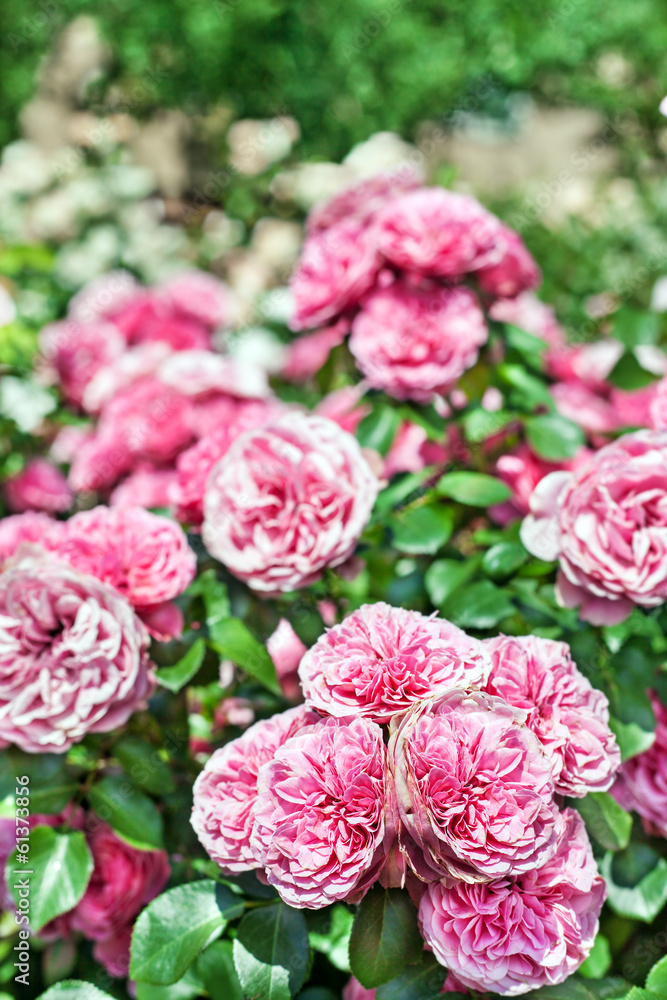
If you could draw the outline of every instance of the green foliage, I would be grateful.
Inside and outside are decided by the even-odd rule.
[[[384,889],[377,883],[364,897],[355,918],[350,941],[350,961],[353,974],[367,988],[372,988],[388,982],[400,974],[407,965],[418,960],[424,946],[418,929],[416,911],[406,891],[395,889]]]
[[[83,895],[93,870],[93,859],[82,832],[57,833],[52,827],[36,826],[30,831],[29,848],[30,865],[21,864],[22,853],[19,846],[7,863],[5,878],[20,913],[23,907],[24,898],[29,898],[30,927],[36,932],[56,917],[72,909],[79,901]],[[29,895],[26,897],[26,881],[29,887]]]
[[[239,926],[233,949],[235,967],[244,992],[247,997],[260,996],[269,1000],[288,1000],[296,994],[304,982],[308,971],[310,954],[307,928],[302,911],[294,909],[279,902],[267,907],[248,912]]]

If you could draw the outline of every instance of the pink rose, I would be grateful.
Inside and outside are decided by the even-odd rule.
[[[618,414],[614,406],[603,397],[579,381],[557,383],[551,386],[550,391],[559,414],[575,423],[590,434],[605,433],[613,431],[620,426]]]
[[[353,552],[371,513],[379,485],[354,438],[323,417],[293,413],[237,439],[209,476],[204,502],[203,540],[209,552],[234,574],[256,590],[271,593],[288,591],[307,586],[318,578],[325,567],[341,565]]]
[[[171,349],[166,343],[156,342],[143,344],[127,349],[112,363],[99,370],[86,387],[83,397],[83,408],[90,414],[99,414],[108,403],[116,396],[127,390],[137,382],[150,378],[156,378],[161,365],[171,354]]]
[[[266,645],[268,651],[274,664],[283,694],[290,701],[302,701],[302,694],[298,671],[299,663],[306,652],[307,648],[298,636],[287,619],[281,618],[276,629],[268,639]]]
[[[229,323],[233,309],[231,293],[227,286],[212,274],[194,269],[179,272],[168,279],[159,287],[160,298],[177,313],[189,318],[212,330]]]
[[[374,881],[384,860],[385,814],[385,748],[380,727],[364,718],[346,721],[326,719],[296,734],[279,748],[272,759],[260,769],[251,848],[265,872],[268,883],[275,886],[284,902],[296,907],[319,908],[363,890]]]
[[[335,422],[344,430],[354,435],[361,421],[371,410],[370,405],[361,401],[365,390],[363,384],[343,386],[328,393],[316,406],[314,412]]]
[[[596,393],[604,392],[608,389],[607,378],[624,352],[624,345],[612,338],[579,345],[562,345],[549,352],[546,357],[548,373],[556,380],[582,382]]]
[[[205,396],[209,394],[223,394],[242,399],[261,400],[270,395],[265,370],[247,361],[241,363],[235,359],[204,350],[183,350],[167,355],[160,364],[155,375],[164,385],[170,386],[184,395],[195,397]]]
[[[553,854],[558,819],[550,761],[536,736],[522,723],[526,714],[483,692],[451,691],[433,700],[415,705],[403,718],[395,717],[391,724],[388,762],[395,779],[401,829],[398,839],[415,873],[427,881],[450,876],[472,882],[529,872]]]
[[[29,461],[21,472],[4,483],[3,490],[8,507],[18,513],[30,510],[37,510],[53,514],[68,510],[72,502],[72,493],[62,472],[48,460],[41,458],[36,458]]]
[[[521,537],[526,548],[538,557],[549,561],[558,559],[560,564],[557,586],[558,599],[567,607],[580,606],[579,617],[596,625],[617,623],[625,619],[634,606],[657,607],[667,599],[667,433],[657,431],[641,431],[625,435],[596,453],[587,464],[574,473],[558,472],[544,478],[530,497],[531,514],[522,522]]]
[[[361,313],[353,321],[350,349],[360,369],[372,387],[382,389],[396,398],[429,403],[434,393],[446,393],[462,374],[476,362],[479,349],[487,340],[488,333],[483,314],[472,292],[465,288],[414,288],[403,282],[376,290],[366,297]]]
[[[96,374],[115,362],[125,350],[125,341],[120,332],[111,324],[99,321],[86,325],[76,320],[68,319],[44,326],[40,334],[40,356],[37,363],[46,371],[52,381],[59,385],[66,401],[78,407],[82,405],[86,388]]]
[[[179,477],[176,469],[156,469],[147,465],[138,467],[116,487],[108,499],[111,506],[142,507],[147,509],[166,508],[170,505],[170,492]]]
[[[491,513],[500,523],[527,514],[530,509],[530,497],[539,482],[553,471],[570,470],[586,463],[592,452],[582,446],[573,460],[556,463],[547,461],[536,455],[526,443],[520,443],[514,451],[500,456],[496,463],[496,475],[512,489],[512,500],[504,504],[491,508]],[[502,521],[496,514],[507,515]]]
[[[211,341],[208,328],[173,307],[165,297],[161,297],[155,290],[141,289],[134,297],[128,300],[118,310],[108,314],[108,318],[124,335],[129,345],[134,345],[152,342],[162,342],[169,345],[174,351],[209,348]]]
[[[656,386],[655,393],[650,404],[650,426],[657,430],[667,430],[667,378],[663,378]]]
[[[138,293],[140,286],[130,272],[118,269],[93,279],[71,298],[68,307],[68,313],[73,319],[89,325],[118,311]]]
[[[153,669],[147,655],[147,633],[125,599],[108,585],[54,561],[31,558],[0,574],[0,736],[30,753],[63,753],[90,732],[108,732],[124,724],[133,712],[143,709],[154,685]]]
[[[337,717],[364,716],[379,724],[388,723],[395,714],[404,712],[414,704],[450,689],[484,684],[491,666],[490,658],[481,642],[468,636],[450,622],[379,602],[364,605],[327,631],[304,655],[299,670],[306,703],[323,714]]]
[[[598,872],[582,819],[573,809],[564,810],[555,852],[547,862],[515,879],[501,878],[482,884],[432,882],[427,887],[420,904],[419,917],[423,935],[439,962],[452,971],[460,982],[474,991],[499,993],[504,996],[516,996],[540,986],[561,983],[579,967],[591,951],[598,929],[598,919],[606,894],[604,881]]]
[[[641,816],[645,830],[650,835],[657,835],[667,838],[667,708],[661,702],[656,695],[652,693],[651,700],[656,719],[655,741],[649,749],[640,754],[625,761],[612,792],[614,796],[624,808],[635,811]]]
[[[169,518],[152,513],[140,507],[99,507],[76,514],[65,524],[62,539],[57,547],[57,556],[79,571],[96,577],[116,589],[137,609],[148,608],[179,596],[193,580],[196,569],[196,558],[181,527]]]
[[[13,557],[21,545],[33,543],[47,551],[53,550],[57,546],[65,528],[65,524],[52,519],[47,514],[29,511],[25,513],[0,519],[0,569]]]
[[[483,643],[492,656],[493,667],[485,690],[527,713],[526,725],[535,733],[552,761],[555,791],[563,796],[584,797],[588,792],[608,791],[621,764],[620,753],[615,738],[609,727],[609,708],[607,699],[603,692],[594,688],[572,661],[569,647],[563,643],[533,636],[514,637],[498,636]]]
[[[440,465],[448,461],[451,456],[451,452],[446,442],[442,443],[434,441],[429,438],[425,429],[419,425],[405,420],[400,427],[384,460],[383,477],[389,479],[401,472],[419,472],[428,465]]]
[[[398,169],[371,177],[351,187],[346,188],[329,201],[313,209],[307,220],[308,233],[316,233],[327,229],[345,219],[353,219],[361,224],[368,224],[380,208],[397,196],[407,191],[420,187],[421,181],[416,171],[407,164]]]
[[[367,989],[361,985],[357,979],[352,976],[348,981],[342,992],[342,1000],[375,1000],[376,989]]]
[[[102,941],[114,937],[130,925],[141,909],[161,892],[170,877],[170,868],[167,853],[161,850],[145,851],[134,848],[118,837],[109,826],[89,814],[86,840],[93,857],[94,869],[84,895],[74,909],[68,913],[70,927],[81,932],[90,940]]]
[[[504,229],[499,220],[471,197],[440,188],[430,187],[409,192],[388,202],[379,212],[374,221],[374,231],[380,253],[390,264],[405,270],[443,277],[460,277],[468,273],[500,262],[506,249]]]
[[[538,286],[541,280],[541,272],[534,259],[517,233],[503,225],[501,229],[505,247],[500,259],[495,263],[480,269],[477,274],[480,288],[486,294],[495,298],[513,298]]]
[[[491,318],[499,322],[511,324],[543,340],[550,348],[559,348],[565,345],[565,332],[556,318],[553,308],[542,302],[533,292],[528,291],[520,294],[515,298],[507,299],[499,299],[491,305],[488,311]]]
[[[249,844],[254,821],[253,809],[257,800],[257,781],[260,767],[272,759],[278,748],[302,728],[313,724],[319,718],[302,705],[255,724],[240,737],[215,751],[196,780],[193,791],[192,826],[208,854],[222,869],[225,874],[233,874],[258,867],[259,863]]]
[[[374,239],[362,225],[353,220],[344,220],[306,239],[297,268],[290,281],[295,303],[295,310],[291,325],[296,330],[318,326],[332,319],[351,307],[358,305],[360,299],[371,287],[378,273],[379,262]]]
[[[126,978],[129,974],[131,937],[133,927],[130,925],[123,928],[115,935],[95,942],[93,948],[93,957],[95,961],[102,965],[108,974],[115,978]]]
[[[330,326],[318,330],[295,339],[288,345],[286,357],[281,373],[286,380],[296,382],[306,381],[319,371],[324,365],[333,349],[343,343],[349,328],[349,322],[345,320],[340,320]]]

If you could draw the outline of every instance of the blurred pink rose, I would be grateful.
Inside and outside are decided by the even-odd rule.
[[[377,275],[379,262],[374,240],[364,226],[353,220],[345,219],[306,239],[297,267],[290,281],[296,308],[291,324],[295,330],[319,326],[359,303],[360,298],[370,289]]]
[[[635,811],[641,816],[645,830],[650,835],[657,835],[667,838],[667,708],[653,692],[651,700],[656,719],[655,741],[648,750],[625,761],[615,784],[611,792],[624,808]]]
[[[607,378],[625,351],[621,342],[612,339],[607,339],[578,345],[565,344],[555,348],[546,354],[547,372],[556,380],[579,382],[583,383],[595,392],[605,392],[608,388]]]
[[[656,386],[656,390],[650,405],[650,426],[657,430],[667,430],[667,378],[660,381]]]
[[[517,233],[503,225],[501,231],[505,247],[499,260],[495,263],[480,269],[477,273],[480,289],[486,294],[495,298],[513,298],[538,286],[541,280],[541,272],[534,259]]]
[[[608,791],[621,764],[620,753],[614,734],[610,731],[608,700],[602,691],[595,689],[579,671],[571,658],[569,646],[564,643],[533,636],[511,637],[499,636],[485,641],[484,645],[492,656],[493,666],[486,688],[489,693],[503,698],[511,705],[527,712],[526,724],[537,736],[552,761],[555,791],[563,796],[582,797],[591,792]]]
[[[459,981],[474,991],[490,991],[505,996],[516,996],[540,986],[560,983],[577,970],[590,953],[598,930],[598,919],[606,894],[604,881],[598,872],[582,819],[574,810],[566,809],[563,814],[555,853],[546,863],[514,879],[501,878],[482,884],[431,882],[423,895],[419,910],[420,925],[427,945],[432,948],[438,961],[451,970]]]
[[[123,928],[113,936],[102,940],[95,941],[93,948],[93,957],[95,961],[102,965],[108,974],[115,978],[126,978],[129,974],[131,937],[133,927],[130,925]]]
[[[342,1000],[375,1000],[376,988],[368,989],[362,986],[356,978],[352,976],[348,981],[342,992]]]
[[[57,546],[65,528],[65,523],[56,521],[44,513],[30,511],[0,519],[0,569],[13,557],[21,545],[33,543],[46,551],[51,551]]]
[[[653,428],[653,404],[657,394],[659,383],[653,383],[639,389],[630,391],[622,390],[612,386],[609,395],[610,403],[615,412],[618,427],[629,428]]]
[[[417,424],[406,421],[401,425],[391,446],[385,457],[383,472],[384,478],[389,479],[401,472],[417,472],[429,465],[441,465],[449,460],[451,453],[448,445],[431,440],[424,428]]]
[[[140,286],[130,272],[120,269],[116,269],[93,279],[70,299],[67,312],[74,319],[86,324],[91,324],[117,311],[138,293]]]
[[[271,760],[277,749],[302,728],[317,722],[317,716],[302,705],[255,724],[240,737],[215,751],[196,780],[193,791],[192,825],[200,841],[211,858],[219,864],[225,874],[232,874],[259,867],[259,862],[250,846],[250,838],[254,821],[253,811],[257,798],[257,778],[261,766]]]
[[[451,876],[470,883],[528,872],[544,862],[553,854],[559,813],[554,803],[551,763],[535,735],[522,722],[526,715],[500,699],[475,690],[470,692],[450,691],[432,701],[415,705],[405,716],[392,719],[388,753],[389,765],[395,781],[399,815],[402,826],[399,841],[415,874],[427,881]]]
[[[161,508],[167,508],[170,503],[170,491],[178,479],[177,469],[156,469],[146,465],[138,467],[114,489],[109,499],[110,506],[141,507],[148,509]]]
[[[585,464],[593,453],[582,446],[573,460],[556,463],[547,461],[536,455],[527,444],[522,442],[511,452],[501,455],[496,462],[496,475],[512,489],[512,499],[504,504],[491,508],[491,513],[495,520],[502,523],[528,513],[530,509],[530,497],[538,483],[547,475],[556,471],[571,470]]]
[[[83,408],[90,414],[99,414],[102,410],[114,397],[127,390],[137,382],[150,378],[156,378],[161,365],[171,354],[171,348],[166,344],[157,342],[144,344],[127,349],[109,365],[99,370],[86,387],[83,398]]]
[[[266,377],[266,371],[258,366],[247,361],[240,362],[233,358],[204,350],[182,350],[168,355],[162,360],[156,372],[156,377],[165,385],[170,386],[184,395],[194,397],[222,394],[242,399],[262,400],[269,396],[269,388]]]
[[[658,607],[667,597],[667,432],[641,431],[625,435],[596,453],[588,463],[574,473],[558,472],[548,476],[539,483],[530,500],[531,514],[522,522],[521,537],[529,551],[547,561],[560,560],[557,590],[560,602],[567,607],[579,607],[579,617],[596,625],[616,624],[626,618],[635,604],[644,607]]]
[[[553,308],[540,300],[533,292],[528,291],[520,294],[515,298],[508,299],[500,298],[489,307],[489,316],[496,321],[511,324],[526,332],[543,340],[550,348],[558,348],[565,345],[565,332],[556,318]]]
[[[294,702],[303,700],[298,670],[299,664],[307,648],[298,636],[287,619],[281,618],[276,629],[268,639],[266,645],[275,667],[277,676],[284,696],[289,700]]]
[[[612,432],[619,426],[618,414],[611,403],[581,382],[570,381],[557,383],[550,387],[550,392],[554,400],[558,413],[575,423],[590,434]]]
[[[320,713],[337,717],[364,716],[379,724],[388,723],[395,714],[404,712],[414,704],[446,690],[484,684],[491,667],[490,657],[481,642],[468,636],[450,622],[379,602],[364,605],[328,630],[306,653],[301,662],[299,671],[306,703]]]
[[[259,771],[255,821],[251,837],[251,849],[265,871],[267,881],[276,888],[284,902],[296,907],[319,908],[363,890],[374,881],[384,860],[385,814],[385,750],[381,728],[368,720],[359,718],[347,722],[330,718],[308,727],[285,742]]]
[[[395,398],[429,402],[434,393],[446,393],[462,374],[476,362],[479,349],[487,340],[488,332],[483,314],[472,292],[463,287],[422,289],[413,288],[401,281],[387,287],[377,290],[367,296],[362,309],[353,322],[350,349],[360,369],[372,387],[382,389]]]
[[[53,514],[67,511],[72,504],[73,495],[62,472],[48,460],[41,458],[36,458],[28,461],[22,471],[4,483],[3,491],[8,507],[17,514],[30,510],[35,510]]]
[[[115,588],[138,610],[160,604],[179,596],[193,580],[196,569],[196,558],[180,525],[168,518],[137,507],[99,507],[78,513],[66,522],[62,538],[57,548],[57,557],[66,561],[77,570],[94,576]]]
[[[410,166],[406,164],[397,169],[376,175],[345,189],[321,206],[316,206],[311,212],[307,221],[308,233],[314,233],[328,229],[333,225],[346,219],[353,219],[362,224],[368,224],[380,208],[396,196],[419,187],[422,182],[417,172]]]
[[[151,342],[162,342],[168,344],[175,351],[208,348],[211,342],[209,329],[200,322],[174,308],[167,298],[151,289],[142,289],[132,298],[128,300],[116,311],[107,314],[109,321],[121,331],[130,346]]]
[[[499,263],[506,249],[503,227],[498,219],[479,204],[474,198],[437,187],[427,188],[412,191],[389,201],[374,219],[374,233],[381,255],[391,264],[402,269],[428,275],[459,278],[470,272]]]
[[[95,375],[118,359],[125,349],[125,339],[112,324],[99,321],[87,325],[70,318],[44,326],[39,337],[40,354],[38,364],[54,383],[58,384],[66,401],[78,407],[83,404],[85,390]]]
[[[317,405],[314,412],[335,422],[344,430],[351,434],[355,434],[360,422],[371,410],[370,404],[361,402],[365,389],[362,383],[352,386],[344,386],[328,393]]]
[[[30,753],[63,753],[90,732],[108,732],[125,723],[132,713],[144,708],[154,686],[153,669],[147,655],[147,633],[123,596],[96,578],[78,573],[66,565],[45,559],[29,558],[0,575],[0,736]]]
[[[307,586],[319,577],[324,567],[340,565],[351,555],[370,516],[379,485],[354,438],[323,417],[293,413],[257,431],[250,431],[238,438],[209,475],[204,502],[203,540],[209,552],[234,574],[256,590],[269,593],[289,591]]]
[[[324,365],[333,349],[342,344],[349,329],[349,322],[345,320],[340,320],[330,326],[319,329],[312,333],[304,335],[290,342],[281,374],[286,380],[295,382],[306,381],[319,371]]]
[[[161,299],[178,313],[195,321],[212,330],[224,325],[229,325],[233,310],[232,295],[230,289],[221,281],[212,274],[194,269],[179,272],[163,282],[159,289]]]

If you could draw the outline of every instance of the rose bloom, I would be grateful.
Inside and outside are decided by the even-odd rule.
[[[667,432],[642,431],[625,435],[596,453],[587,464],[574,473],[554,472],[541,481],[530,498],[531,514],[522,522],[521,537],[528,551],[547,561],[558,559],[560,564],[557,585],[559,600],[567,607],[580,606],[579,617],[596,625],[611,625],[624,620],[635,605],[655,608],[667,599]]]
[[[83,397],[83,409],[89,414],[98,415],[109,402],[139,381],[156,378],[161,365],[172,353],[171,349],[165,342],[148,343],[126,349],[114,362],[101,369],[91,380],[86,387]]]
[[[620,426],[618,412],[608,400],[581,382],[572,381],[557,383],[551,386],[549,391],[553,398],[559,414],[575,423],[589,434],[612,432]]]
[[[395,714],[403,712],[415,703],[452,688],[463,688],[484,683],[491,667],[490,657],[481,642],[468,636],[450,622],[379,602],[364,605],[328,630],[302,658],[299,670],[306,703],[323,714],[337,717],[364,716],[379,724],[388,723]]]
[[[586,463],[591,455],[591,451],[583,447],[579,449],[574,459],[557,463],[547,461],[536,455],[527,444],[522,442],[514,451],[501,455],[496,462],[496,475],[512,489],[512,500],[491,508],[491,514],[498,523],[503,523],[528,513],[530,509],[530,497],[538,483],[546,476],[552,472],[576,468]]]
[[[538,286],[541,280],[541,272],[534,259],[517,233],[503,225],[501,231],[505,246],[503,253],[498,261],[479,270],[477,274],[480,289],[486,294],[495,298],[513,298]]]
[[[195,321],[212,330],[229,323],[233,309],[231,291],[227,286],[212,274],[194,269],[190,269],[176,273],[160,285],[159,292],[162,300],[178,313]]]
[[[372,409],[370,405],[361,401],[365,391],[364,384],[360,383],[355,385],[346,385],[331,391],[321,399],[315,408],[314,412],[335,422],[344,430],[354,435],[361,421]]]
[[[651,835],[657,835],[667,838],[667,708],[653,692],[651,700],[656,719],[655,741],[648,750],[624,762],[616,784],[612,787],[612,793],[624,808],[635,811],[641,816],[646,832]]]
[[[286,903],[295,907],[319,908],[362,891],[374,881],[384,860],[386,783],[385,772],[385,748],[380,727],[364,718],[350,720],[326,719],[298,733],[280,747],[273,758],[260,769],[251,848],[265,871],[266,877]]]
[[[295,702],[303,700],[301,686],[298,671],[299,663],[306,652],[307,648],[298,636],[287,619],[281,618],[276,628],[265,644],[274,664],[283,695],[290,701]]]
[[[349,328],[349,322],[345,320],[341,320],[331,325],[297,338],[288,345],[285,361],[281,371],[282,377],[289,381],[297,382],[306,381],[318,372],[327,361],[332,350],[343,343]]]
[[[291,279],[291,286],[296,309],[290,326],[296,330],[318,326],[332,319],[345,310],[357,305],[362,296],[371,288],[380,266],[374,239],[363,226],[353,220],[342,220],[324,231],[308,237],[304,244],[300,260]]]
[[[57,547],[57,555],[78,570],[94,576],[115,588],[136,608],[147,608],[175,598],[182,593],[193,580],[196,569],[196,558],[181,527],[169,518],[152,513],[140,507],[99,507],[76,514],[66,522],[62,540]]]
[[[110,506],[141,507],[148,509],[159,508],[167,508],[170,503],[170,492],[179,478],[176,469],[156,469],[148,465],[138,467],[114,489],[109,498]]]
[[[590,953],[598,930],[598,919],[606,894],[604,881],[598,872],[582,818],[573,809],[564,812],[555,853],[542,867],[533,868],[515,879],[500,878],[481,884],[431,882],[427,887],[420,904],[419,918],[424,938],[440,963],[446,966],[462,984],[473,990],[511,996],[522,994],[540,986],[560,983],[577,970]]]
[[[504,228],[498,219],[479,204],[474,198],[436,187],[427,188],[411,191],[390,201],[380,210],[374,221],[374,232],[381,255],[391,264],[404,270],[442,277],[460,277],[470,272],[499,263],[506,250]]]
[[[29,511],[22,514],[6,517],[0,519],[0,570],[14,556],[22,545],[32,543],[47,551],[53,550],[58,544],[65,529],[65,523],[57,521],[43,513]]]
[[[249,843],[254,821],[253,808],[257,799],[257,781],[260,767],[272,759],[277,749],[299,730],[316,722],[318,717],[302,705],[255,724],[240,737],[215,751],[196,780],[193,791],[193,805],[191,823],[200,841],[209,855],[221,868],[225,874],[233,874],[259,867],[259,863]]]
[[[612,338],[578,345],[564,344],[547,353],[546,357],[548,374],[556,380],[570,382],[581,382],[597,393],[605,392],[608,388],[607,378],[623,354],[625,349],[622,343]]]
[[[330,200],[312,210],[307,221],[308,233],[314,233],[328,229],[333,225],[346,219],[352,219],[363,224],[369,223],[380,208],[397,196],[421,186],[419,174],[410,166],[402,165],[400,169],[376,175],[343,190]]]
[[[415,873],[427,881],[450,876],[472,882],[529,871],[545,861],[553,853],[558,814],[553,798],[554,789],[550,761],[536,736],[522,723],[526,715],[503,700],[475,690],[469,693],[454,690],[416,706],[403,717],[395,717],[391,724],[388,760],[395,781],[401,829],[399,840]]]
[[[556,349],[565,345],[565,332],[556,318],[553,308],[542,302],[532,291],[527,291],[520,294],[515,298],[499,299],[488,308],[489,316],[496,321],[511,324],[530,334],[544,340],[549,347]]]
[[[656,386],[655,393],[650,404],[650,426],[657,430],[667,430],[667,378],[663,378]]]
[[[503,698],[510,704],[527,712],[526,724],[536,735],[552,760],[555,791],[563,796],[582,797],[589,792],[608,791],[621,764],[620,753],[615,738],[609,727],[609,708],[607,699],[603,692],[594,688],[572,661],[569,647],[564,643],[533,636],[514,637],[498,636],[483,643],[492,656],[493,666],[486,688],[489,693]]]
[[[247,432],[237,439],[209,476],[204,501],[203,541],[211,554],[255,590],[272,593],[288,591],[307,586],[318,578],[325,567],[341,565],[353,552],[372,511],[379,485],[356,440],[330,420],[294,412],[264,428]]]
[[[49,324],[42,329],[39,340],[40,352],[38,363],[53,382],[59,385],[66,402],[78,407],[82,405],[86,388],[96,374],[116,361],[126,348],[124,337],[113,325],[103,322],[85,324],[72,319],[67,319]]]
[[[479,349],[487,340],[488,332],[483,314],[472,292],[465,288],[413,288],[402,281],[373,292],[365,299],[362,310],[354,320],[349,346],[358,366],[372,387],[383,390],[395,398],[429,402],[434,393],[446,393],[464,372],[476,362]]]
[[[118,837],[109,826],[93,817],[88,818],[94,820],[85,837],[93,857],[94,869],[84,895],[74,909],[68,913],[70,928],[80,931],[90,940],[103,940],[114,936],[131,923],[142,908],[162,891],[170,876],[170,868],[167,853],[161,850],[145,851],[134,848]]]
[[[68,310],[69,316],[85,324],[90,324],[118,311],[141,290],[138,282],[131,273],[122,269],[116,269],[91,280],[69,300]]]
[[[0,574],[0,736],[30,753],[63,753],[90,732],[108,732],[124,724],[133,712],[143,709],[154,685],[153,668],[147,656],[147,633],[127,601],[110,586],[52,560],[29,558]]]
[[[73,499],[71,491],[62,472],[48,460],[41,458],[36,458],[29,461],[21,472],[4,483],[3,490],[8,507],[13,511],[20,513],[29,510],[38,510],[54,514],[68,510]]]
[[[119,310],[108,315],[108,320],[123,333],[129,345],[133,345],[155,342],[164,342],[177,351],[210,347],[210,333],[207,327],[182,313],[171,304],[166,297],[160,295],[153,289],[141,289],[135,296],[123,304]]]

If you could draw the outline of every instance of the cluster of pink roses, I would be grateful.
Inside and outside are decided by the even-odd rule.
[[[375,177],[339,195],[308,218],[308,234],[292,283],[295,305],[293,327],[297,330],[333,324],[305,339],[318,366],[350,330],[350,349],[368,384],[397,398],[426,402],[451,390],[464,371],[475,363],[480,347],[487,341],[488,331],[483,312],[471,282],[488,305],[509,300],[539,285],[540,270],[518,236],[471,197],[439,188],[424,188],[411,170]],[[309,374],[307,365],[297,363],[304,354],[304,343],[297,340],[287,372],[297,377]]]
[[[513,996],[543,983],[559,983],[579,966],[591,949],[605,892],[579,814],[558,808],[555,795],[581,796],[611,787],[621,759],[608,723],[608,701],[578,671],[565,644],[533,637],[475,640],[447,621],[379,603],[362,607],[328,630],[303,657],[299,669],[306,704],[259,723],[213,754],[195,784],[192,824],[208,853],[228,875],[256,868],[290,906],[318,908],[337,900],[357,901],[375,880],[386,886],[407,886],[417,906],[424,941],[463,985]]]
[[[173,601],[192,582],[197,562],[180,527],[170,520],[139,508],[97,508],[60,522],[32,512],[3,519],[0,528],[0,648],[0,739],[30,752],[63,752],[90,732],[107,732],[125,723],[132,713],[144,707],[155,685],[153,667],[148,656],[149,632],[162,638],[181,633],[183,617]]]

